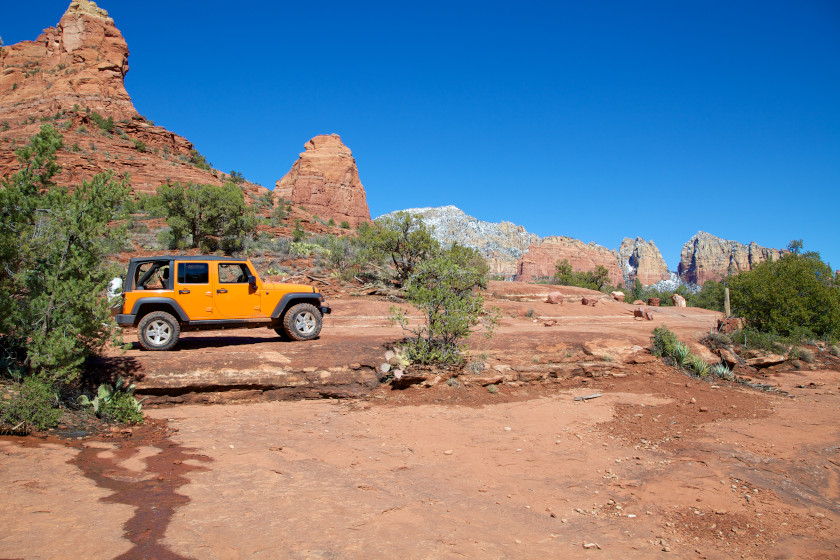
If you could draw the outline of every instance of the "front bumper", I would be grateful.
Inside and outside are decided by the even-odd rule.
[[[322,314],[323,315],[332,313],[331,312],[331,308],[326,304],[319,306],[319,309]]]

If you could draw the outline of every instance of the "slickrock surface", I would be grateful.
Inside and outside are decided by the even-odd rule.
[[[539,245],[533,244],[518,263],[517,281],[531,281],[536,278],[553,276],[556,270],[557,263],[567,259],[575,271],[591,271],[602,264],[609,272],[610,283],[614,285],[623,284],[624,280],[616,252],[594,243],[587,244],[579,240],[563,236],[545,237]]]
[[[618,256],[622,270],[625,274],[626,285],[630,287],[637,278],[645,286],[653,284],[670,278],[670,272],[659,250],[653,242],[637,237],[634,239],[624,238],[618,250]]]
[[[150,122],[137,112],[124,85],[124,78],[129,69],[128,61],[129,49],[113,19],[92,1],[72,1],[57,26],[48,28],[35,40],[2,47],[0,51],[0,178],[18,170],[18,162],[13,150],[26,144],[43,124],[51,124],[64,135],[64,149],[58,153],[58,162],[64,170],[57,179],[59,184],[73,185],[111,168],[119,175],[129,173],[134,191],[151,193],[160,185],[171,181],[219,184],[225,183],[225,174],[195,166],[194,146],[188,140]],[[251,197],[264,192],[264,188],[246,183],[243,188]],[[103,128],[96,121],[96,115],[114,121]]]
[[[747,245],[734,241],[722,239],[708,233],[700,231],[685,244],[681,252],[681,259],[678,270],[680,277],[687,283],[701,285],[709,280],[717,281],[729,275],[751,270],[757,265],[767,260],[776,261],[785,253],[781,250],[763,247],[753,242]]]
[[[275,194],[291,201],[293,205],[302,207],[325,220],[333,219],[338,224],[345,221],[352,227],[364,222],[370,222],[370,214],[363,185],[360,180],[356,163],[349,148],[343,144],[340,137],[336,134],[316,136],[305,144],[305,150],[286,175],[276,183]]]

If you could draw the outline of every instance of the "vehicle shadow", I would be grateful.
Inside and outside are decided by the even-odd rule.
[[[118,378],[133,379],[142,379],[142,365],[135,357],[123,356],[106,357],[100,356],[89,358],[86,362],[83,383],[91,387],[96,387],[103,383],[114,383]]]
[[[274,337],[260,337],[236,335],[204,336],[191,337],[188,335],[183,335],[178,341],[174,348],[166,352],[176,352],[211,348],[230,347],[234,347],[259,344],[283,344],[289,342],[278,336]],[[130,350],[138,350],[152,355],[154,352],[147,351],[141,346],[139,342],[132,342]],[[295,344],[301,344],[300,341]]]

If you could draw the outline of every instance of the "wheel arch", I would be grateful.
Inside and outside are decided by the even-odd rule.
[[[139,324],[143,317],[151,312],[161,311],[169,313],[181,322],[185,323],[189,321],[189,317],[175,300],[171,298],[159,297],[152,297],[138,300],[134,305],[132,309],[132,315],[136,316],[135,324]]]
[[[313,305],[317,309],[319,309],[321,302],[321,295],[317,293],[308,292],[310,293],[290,293],[284,295],[275,307],[271,315],[271,319],[281,319],[288,309],[292,306],[301,303],[308,303]]]

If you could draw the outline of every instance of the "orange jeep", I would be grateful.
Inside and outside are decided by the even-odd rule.
[[[320,333],[323,315],[332,311],[314,287],[305,285],[263,282],[256,273],[251,260],[209,256],[157,256],[130,260],[122,298],[122,305],[115,316],[118,325],[138,327],[140,344],[148,350],[168,350],[174,347],[181,332],[194,330],[267,327],[275,330],[282,338],[300,341],[315,339]]]

